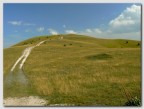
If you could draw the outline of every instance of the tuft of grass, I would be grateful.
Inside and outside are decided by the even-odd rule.
[[[124,86],[123,88],[123,84],[122,86],[127,100],[124,105],[125,106],[141,106],[141,101],[137,96],[133,97],[133,95],[129,92],[131,91],[128,91]]]
[[[141,100],[136,97],[135,97],[133,98],[132,98],[125,103],[125,106],[141,106]]]

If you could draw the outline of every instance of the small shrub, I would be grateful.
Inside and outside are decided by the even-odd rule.
[[[139,43],[136,45],[139,46],[141,44]]]
[[[66,44],[63,45],[66,46]]]
[[[72,45],[71,43],[70,45]]]
[[[129,42],[127,41],[124,43],[127,44]]]
[[[124,106],[140,106],[141,104],[141,100],[136,97],[133,97],[131,93],[127,90],[126,89],[123,85],[123,88],[125,95],[127,99],[127,102],[125,102]]]
[[[141,104],[141,100],[136,97],[132,98],[125,103],[125,106],[140,106]]]

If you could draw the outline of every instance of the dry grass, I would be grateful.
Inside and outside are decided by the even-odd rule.
[[[112,46],[112,44],[108,42],[103,44],[94,43],[97,41],[91,40],[86,39],[76,38],[71,36],[70,38],[66,37],[62,40],[50,40],[38,47],[34,48],[26,62],[24,66],[24,70],[26,75],[31,82],[31,85],[35,88],[34,93],[50,101],[49,104],[61,104],[68,103],[66,104],[85,105],[89,106],[96,105],[104,105],[115,106],[124,105],[127,99],[124,94],[122,86],[124,87],[134,96],[141,97],[141,65],[140,61],[141,59],[140,52],[140,48],[121,48],[121,46],[114,41]],[[110,56],[112,58],[102,58],[98,59],[92,58],[90,59],[86,57],[93,56],[97,58],[102,54],[106,54],[106,56]],[[108,47],[116,46],[113,44],[116,43],[117,48],[107,48],[108,43],[110,44]],[[134,45],[138,42],[133,42],[133,47]],[[122,43],[121,39],[119,42]],[[67,46],[62,46],[65,44]],[[130,47],[129,45],[125,47]],[[102,41],[98,43],[102,43]]]
[[[78,105],[122,105],[126,99],[122,90],[122,85],[131,92],[132,92],[133,96],[141,96],[139,90],[141,89],[140,85],[141,81],[140,62],[140,48],[133,49],[135,48],[116,49],[98,48],[85,48],[87,47],[81,48],[69,47],[65,48],[59,47],[52,47],[46,46],[42,46],[35,49],[30,56],[28,61],[26,62],[25,69],[27,75],[31,80],[31,76],[35,75],[35,78],[33,78],[32,82],[38,93],[42,96],[47,96],[52,98],[51,103],[74,103]],[[90,56],[94,54],[101,54],[103,53],[107,53],[113,58],[106,59],[92,60],[87,59],[87,56]],[[55,100],[58,94],[62,100]],[[44,52],[38,52],[40,51],[46,51]],[[74,99],[76,96],[77,100]],[[67,96],[65,97],[62,96]]]

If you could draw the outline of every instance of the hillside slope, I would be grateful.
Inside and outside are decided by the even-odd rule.
[[[57,104],[59,105],[63,104],[64,105],[77,106],[81,105],[86,106],[122,106],[127,100],[125,93],[130,93],[133,97],[137,96],[139,99],[141,96],[141,85],[140,87],[141,79],[141,64],[140,62],[141,58],[140,45],[140,41],[125,40],[115,39],[100,39],[86,36],[78,35],[73,35],[72,34],[68,35],[43,36],[32,38],[19,43],[11,47],[4,50],[4,77],[8,74],[11,68],[22,52],[26,47],[34,45],[41,41],[46,40],[44,43],[39,46],[34,48],[24,64],[23,70],[30,83],[30,87],[33,89],[28,90],[28,94],[23,95],[22,90],[20,95],[17,91],[12,88],[9,88],[6,93],[4,90],[4,97],[10,96],[9,91],[13,90],[12,96],[19,96],[17,97],[36,95],[41,97],[48,101],[48,105],[53,105]],[[18,68],[14,71],[16,76]],[[60,39],[61,36],[64,39]]]

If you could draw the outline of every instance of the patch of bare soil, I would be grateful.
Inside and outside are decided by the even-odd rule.
[[[3,102],[4,106],[45,106],[47,103],[47,101],[38,97],[39,96],[30,96],[28,97],[20,97],[22,98],[15,97],[13,98],[11,97],[4,99],[4,104]]]

